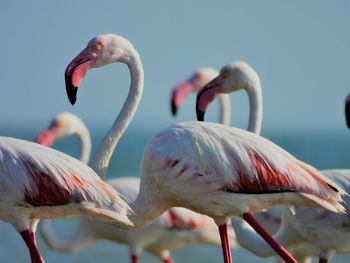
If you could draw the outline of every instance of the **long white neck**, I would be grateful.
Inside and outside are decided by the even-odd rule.
[[[42,220],[39,225],[39,230],[43,239],[50,248],[54,250],[67,253],[71,253],[80,251],[86,248],[96,241],[90,234],[90,230],[87,226],[82,224],[84,219],[79,220],[77,229],[68,237],[63,237],[56,232],[52,227],[52,221],[48,220]]]
[[[249,131],[256,134],[260,134],[261,129],[262,125],[263,107],[262,91],[261,88],[260,82],[257,78],[257,80],[250,83],[249,84],[246,88],[247,93],[249,98],[250,111],[249,116],[248,131]]]
[[[94,160],[93,165],[93,169],[99,174],[101,178],[104,178],[107,169],[109,164],[110,159],[115,148],[119,140],[125,131],[134,115],[136,111],[142,95],[143,90],[144,78],[144,74],[141,62],[139,55],[136,50],[129,50],[129,57],[122,61],[127,64],[130,71],[131,80],[130,89],[126,101],[125,101],[121,111],[117,117],[112,127],[105,136],[99,147]]]
[[[230,98],[228,94],[219,94],[218,98],[219,104],[219,122],[224,125],[231,125],[231,107]]]
[[[87,164],[90,158],[91,150],[91,139],[90,134],[88,130],[85,125],[80,125],[77,131],[76,132],[76,136],[79,138],[81,147],[80,150],[80,157],[79,159],[83,162]]]

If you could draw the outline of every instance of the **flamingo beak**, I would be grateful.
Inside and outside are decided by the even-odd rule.
[[[194,91],[196,79],[195,78],[191,78],[189,79],[184,81],[175,86],[172,92],[171,103],[171,111],[174,117],[175,115],[176,117],[178,107],[182,106],[181,105],[189,94]]]
[[[346,99],[345,102],[345,112],[346,122],[349,129],[350,127],[350,94],[349,94]]]
[[[219,75],[219,76],[215,78],[204,86],[197,95],[196,108],[197,120],[200,121],[204,121],[204,116],[207,109],[209,105],[215,98],[219,93],[222,86],[225,80],[225,78]]]
[[[58,129],[55,125],[51,124],[50,127],[49,127],[42,132],[36,137],[35,142],[42,145],[49,147],[51,147],[58,136]]]
[[[73,106],[76,101],[76,96],[79,85],[81,81],[84,77],[90,68],[96,64],[97,57],[96,53],[87,48],[78,55],[71,62],[66,69],[65,74],[65,78],[66,90],[69,101]]]

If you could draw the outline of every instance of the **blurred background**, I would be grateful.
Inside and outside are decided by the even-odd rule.
[[[175,122],[195,119],[195,95],[191,96],[180,109],[175,120],[170,113],[170,91],[175,84],[191,75],[197,67],[210,66],[219,70],[223,65],[236,60],[244,60],[254,68],[261,78],[264,101],[264,117],[262,135],[272,140],[300,159],[320,169],[350,167],[350,131],[346,128],[344,114],[344,100],[350,89],[349,63],[350,59],[350,2],[346,0],[329,1],[325,0],[293,1],[270,0],[266,1],[184,1],[88,1],[84,0],[36,1],[23,1],[13,0],[0,2],[1,63],[0,130],[1,135],[31,140],[42,130],[55,115],[62,111],[70,111],[80,116],[89,128],[93,139],[94,150],[114,120],[126,97],[130,82],[127,66],[116,64],[97,70],[92,70],[83,81],[74,107],[67,101],[64,83],[64,70],[73,57],[78,54],[91,38],[100,33],[116,33],[129,39],[140,53],[145,72],[145,85],[143,98],[135,117],[116,150],[108,171],[109,178],[114,176],[139,175],[139,163],[144,145],[156,132]],[[72,255],[61,254],[50,251],[40,239],[39,245],[47,262],[128,262],[128,253],[125,247],[106,242],[101,242],[88,250]],[[17,234],[6,223],[0,223],[0,262],[28,262],[26,247]],[[222,256],[219,249],[200,246],[174,252],[174,257],[180,262],[216,262]],[[247,96],[243,91],[231,96],[233,125],[246,129],[249,110]],[[73,155],[78,156],[78,139],[70,138],[56,143],[54,147]],[[255,262],[259,260],[246,251],[234,251],[235,262]],[[74,220],[58,222],[57,227],[67,234],[74,226]],[[217,105],[212,105],[206,119],[217,121]],[[348,262],[349,256],[336,256],[332,262]],[[141,262],[155,262],[154,258],[145,254]],[[263,262],[275,262],[271,258]]]

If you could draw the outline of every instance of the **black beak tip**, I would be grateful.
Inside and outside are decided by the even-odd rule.
[[[74,95],[69,95],[68,97],[71,104],[74,105],[76,101],[76,93],[75,91]]]
[[[203,112],[197,109],[196,111],[197,115],[197,120],[200,121],[204,121],[204,118],[205,112]]]
[[[176,116],[177,114],[177,105],[176,107],[175,103],[173,99],[171,102],[171,111],[173,116]]]
[[[76,101],[77,97],[77,93],[78,87],[74,87],[72,83],[71,76],[69,75],[65,77],[66,87],[67,96],[71,104],[74,105]]]
[[[347,103],[345,107],[345,114],[347,126],[350,130],[350,103]]]

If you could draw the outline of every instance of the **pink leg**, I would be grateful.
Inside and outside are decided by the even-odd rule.
[[[247,212],[243,214],[243,218],[267,243],[275,250],[278,255],[280,255],[283,260],[288,263],[297,263],[297,262],[291,254],[273,238],[260,224],[251,213]]]
[[[30,230],[26,230],[21,232],[20,233],[26,244],[29,250],[31,258],[31,262],[34,263],[44,263],[44,261],[40,254],[40,253],[36,245],[36,242],[34,233],[29,231]]]
[[[138,263],[139,262],[139,258],[138,255],[132,254],[131,257],[131,263]]]
[[[219,228],[220,235],[222,248],[224,260],[224,263],[232,263],[232,259],[230,246],[228,236],[228,227],[227,222],[226,224],[220,225]]]
[[[36,237],[34,233],[30,231],[29,232],[33,241],[36,246],[37,246]]]
[[[175,261],[169,256],[163,259],[163,263],[175,263]]]
[[[328,259],[326,258],[320,257],[319,259],[319,263],[327,263],[328,261]]]

